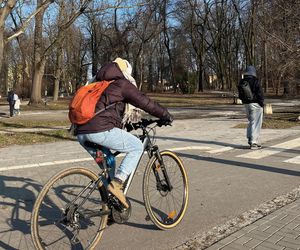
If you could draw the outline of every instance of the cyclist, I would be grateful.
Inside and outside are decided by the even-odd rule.
[[[100,98],[96,106],[96,112],[112,104],[115,104],[97,115],[87,123],[82,125],[78,125],[77,130],[77,137],[80,144],[95,158],[95,149],[89,147],[84,144],[87,140],[98,144],[113,150],[126,153],[112,181],[108,186],[108,191],[118,198],[125,208],[129,207],[122,189],[124,183],[133,170],[134,171],[143,152],[143,147],[142,143],[138,138],[122,129],[124,122],[128,122],[134,115],[139,114],[138,110],[133,107],[134,106],[141,109],[150,114],[161,119],[166,124],[170,123],[174,120],[172,116],[165,107],[163,107],[138,90],[134,78],[131,76],[132,72],[132,67],[128,61],[117,57],[115,61],[105,64],[96,74],[96,81],[103,81],[101,80],[113,81],[104,92]]]

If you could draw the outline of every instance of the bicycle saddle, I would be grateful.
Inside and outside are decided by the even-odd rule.
[[[103,147],[103,146],[94,142],[89,141],[85,141],[84,144],[87,148],[88,147],[93,148],[101,150]]]

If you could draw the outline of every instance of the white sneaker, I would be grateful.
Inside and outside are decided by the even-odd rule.
[[[260,149],[263,147],[259,144],[254,143],[250,145],[250,149],[253,150]]]

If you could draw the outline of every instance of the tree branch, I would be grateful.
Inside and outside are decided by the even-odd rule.
[[[90,13],[99,12],[109,9],[127,9],[136,7],[140,7],[145,6],[149,4],[149,2],[145,2],[147,3],[138,3],[134,5],[130,5],[128,6],[124,5],[124,6],[111,5],[107,5],[103,7],[90,10],[85,10],[84,13]]]
[[[0,26],[3,26],[8,15],[10,14],[16,3],[16,0],[11,0],[7,1],[6,5],[0,9]]]
[[[87,8],[89,4],[92,0],[85,0],[81,6],[80,6],[78,11],[73,14],[69,20],[65,23],[61,25],[60,24],[59,30],[57,36],[51,44],[45,49],[44,54],[45,55],[47,55],[48,51],[62,39],[63,39],[64,35],[64,31],[70,27],[73,24],[77,17],[79,17],[83,12],[84,14],[85,9]]]
[[[11,42],[10,41],[24,33],[25,30],[29,24],[32,19],[41,11],[45,9],[51,4],[55,1],[53,0],[49,0],[51,1],[47,1],[42,5],[33,13],[31,14],[23,24],[21,28],[12,35],[5,40],[5,43]]]

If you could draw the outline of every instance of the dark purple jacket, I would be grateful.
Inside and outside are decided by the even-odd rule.
[[[115,127],[120,128],[122,127],[122,120],[125,108],[125,103],[129,103],[160,119],[166,118],[168,115],[168,110],[152,100],[140,91],[124,77],[117,64],[112,62],[105,65],[97,72],[96,79],[98,81],[104,80],[113,81],[103,93],[96,106],[96,112],[108,106],[108,105],[116,103],[116,105],[113,105],[97,115],[87,123],[82,125],[78,125],[77,132],[79,134],[100,132],[109,130]]]

